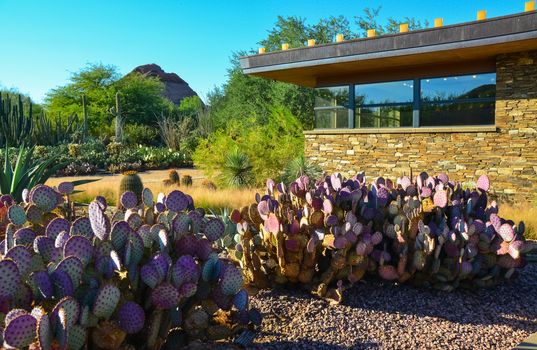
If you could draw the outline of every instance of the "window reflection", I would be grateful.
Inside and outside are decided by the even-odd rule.
[[[355,85],[355,102],[356,106],[363,105],[383,104],[392,103],[411,103],[413,100],[413,81],[407,80],[409,81],[386,82],[380,83],[365,84]]]
[[[479,98],[495,98],[496,73],[489,73],[487,74],[471,75],[426,79],[421,79],[421,98],[422,102],[446,101],[455,100]]]

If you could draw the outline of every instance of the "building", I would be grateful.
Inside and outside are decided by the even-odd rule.
[[[422,171],[433,173],[446,172],[461,181],[474,181],[483,173],[489,174],[495,193],[534,200],[537,195],[537,15],[533,3],[527,3],[524,13],[446,26],[441,26],[441,20],[435,20],[435,28],[408,32],[403,24],[399,34],[375,36],[373,32],[367,33],[372,37],[326,44],[242,57],[240,62],[244,73],[316,88],[315,130],[305,131],[305,150],[307,157],[318,163],[327,171],[337,171],[349,176],[364,170],[368,175],[394,177]]]

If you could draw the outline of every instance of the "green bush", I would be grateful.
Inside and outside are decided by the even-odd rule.
[[[162,169],[172,167],[188,167],[192,165],[192,161],[187,154],[175,151],[165,148],[149,146],[132,146],[111,142],[106,145],[100,140],[93,139],[85,143],[80,143],[63,144],[56,146],[36,146],[33,151],[33,158],[40,162],[56,155],[58,163],[66,164],[55,174],[68,176],[94,174],[100,170],[107,170],[114,173],[118,173],[128,170],[137,170]],[[15,148],[10,148],[10,155],[12,162],[18,150]],[[3,158],[6,151],[0,149],[0,154]]]
[[[253,185],[261,185],[269,178],[276,178],[280,176],[284,168],[290,160],[303,153],[303,136],[301,124],[289,111],[283,108],[274,108],[266,123],[260,124],[256,122],[255,117],[239,120],[232,118],[225,129],[220,129],[201,140],[192,157],[196,166],[205,171],[208,176],[212,177],[224,171],[229,150],[238,149],[248,157],[252,167]],[[226,186],[225,181],[219,184]]]
[[[132,145],[157,146],[161,145],[160,144],[160,139],[159,134],[157,128],[139,124],[128,124],[125,128],[125,140],[127,144]]]

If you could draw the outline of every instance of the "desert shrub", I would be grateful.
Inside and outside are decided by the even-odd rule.
[[[213,133],[207,138],[201,140],[192,157],[195,165],[205,171],[208,176],[212,177],[216,174],[224,171],[225,165],[229,150],[238,149],[247,156],[252,167],[252,184],[260,185],[268,178],[278,177],[288,162],[299,154],[303,154],[303,140],[302,127],[296,118],[288,111],[282,108],[275,108],[266,123],[257,124],[254,117],[247,120],[231,120],[225,129],[220,129]]]
[[[142,146],[132,146],[111,142],[106,145],[100,140],[92,139],[85,143],[75,144],[64,144],[56,146],[39,146],[34,149],[33,154],[34,158],[38,160],[44,160],[54,155],[58,156],[58,162],[66,165],[55,175],[84,175],[93,174],[100,170],[106,170],[116,173],[128,170],[134,170],[138,171],[150,169],[161,169],[171,167],[180,167],[191,166],[192,162],[185,154],[165,148]],[[11,158],[18,151],[12,147],[10,154]],[[4,150],[0,150],[0,154],[4,154]]]
[[[132,145],[158,146],[160,142],[159,141],[159,134],[158,129],[146,125],[134,124],[128,124],[125,128],[125,140],[127,144]]]

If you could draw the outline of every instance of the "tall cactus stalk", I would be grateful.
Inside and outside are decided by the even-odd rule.
[[[82,95],[82,99],[83,117],[83,141],[85,141],[87,140],[88,132],[88,115],[87,110],[86,99],[85,95]]]
[[[16,147],[20,146],[21,143],[26,142],[27,144],[31,137],[32,129],[32,105],[29,99],[29,114],[25,115],[24,110],[24,106],[21,95],[19,93],[17,102],[14,105],[10,96],[8,95],[4,99],[0,93],[0,133],[2,138],[1,141],[5,144]]]
[[[115,100],[116,106],[111,108],[110,107],[110,112],[114,117],[115,115],[115,134],[116,142],[118,142],[122,143],[123,139],[123,121],[121,113],[119,97],[119,92],[117,92],[115,96]]]

